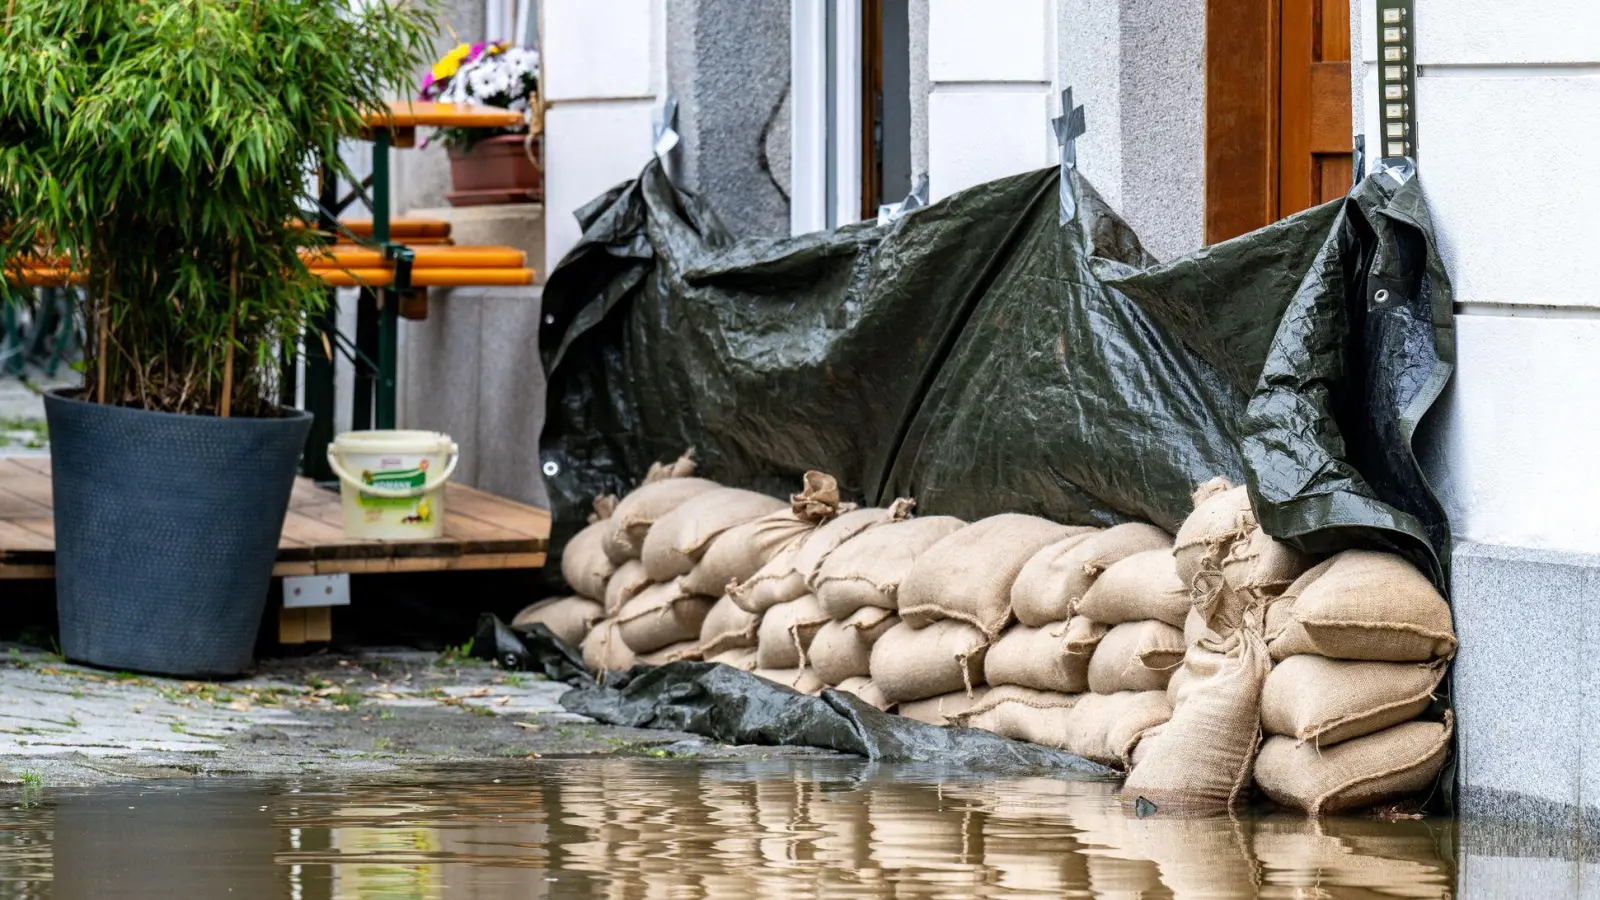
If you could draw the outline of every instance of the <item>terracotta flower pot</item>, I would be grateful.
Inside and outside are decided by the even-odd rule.
[[[465,150],[449,149],[453,190],[445,195],[447,202],[456,207],[499,204],[539,202],[543,199],[543,167],[530,159],[523,135],[501,135],[486,139]],[[532,144],[533,155],[542,160],[542,137],[534,137]]]

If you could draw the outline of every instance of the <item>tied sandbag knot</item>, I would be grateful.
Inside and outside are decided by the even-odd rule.
[[[614,512],[619,499],[613,494],[605,494],[593,498],[593,510],[588,519],[588,525],[610,518]]]
[[[691,446],[676,460],[670,463],[652,463],[642,483],[648,484],[672,478],[685,478],[694,476],[697,467],[694,458],[695,449]]]
[[[836,516],[841,511],[840,492],[835,477],[811,469],[804,474],[802,492],[791,495],[791,509],[794,515],[806,521],[819,524]]]

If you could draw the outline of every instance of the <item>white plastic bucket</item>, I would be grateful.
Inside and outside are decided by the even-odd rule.
[[[353,538],[387,540],[420,540],[440,538],[443,534],[445,510],[444,486],[456,468],[459,457],[458,445],[447,435],[430,431],[378,430],[341,433],[328,448],[328,462],[340,481],[345,534]]]

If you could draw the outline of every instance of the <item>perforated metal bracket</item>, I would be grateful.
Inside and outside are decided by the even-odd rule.
[[[1377,155],[1384,161],[1403,159],[1415,160],[1417,150],[1415,31],[1414,0],[1377,0],[1378,71],[1380,126]]]

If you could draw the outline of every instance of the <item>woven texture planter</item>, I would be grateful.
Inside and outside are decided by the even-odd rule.
[[[222,418],[161,413],[88,403],[52,391],[44,398],[51,440],[56,543],[56,585],[62,652],[70,659],[107,668],[193,677],[238,675],[250,667],[297,463],[313,417],[294,409],[277,419]]]

